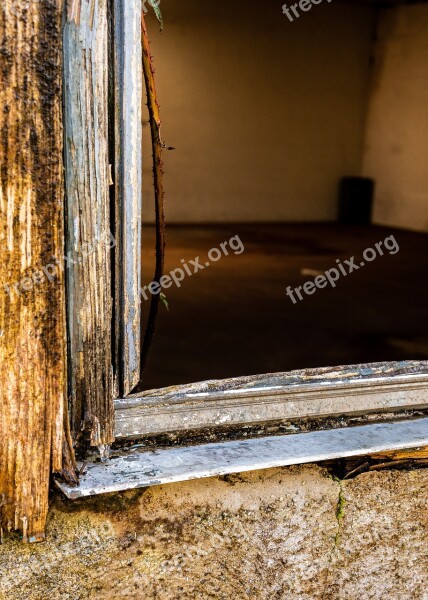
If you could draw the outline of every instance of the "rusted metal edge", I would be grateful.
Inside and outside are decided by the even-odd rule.
[[[290,435],[260,438],[166,449],[153,451],[136,447],[120,452],[107,461],[90,463],[86,467],[86,472],[81,478],[79,487],[72,487],[59,481],[55,482],[65,495],[71,499],[189,480],[269,468],[324,461],[348,457],[369,455],[375,453],[428,446],[428,417],[422,419],[382,423]]]
[[[299,418],[319,418],[332,416],[428,409],[428,371],[426,362],[405,362],[362,365],[332,369],[316,369],[218,381],[212,381],[148,392],[137,397],[133,396],[115,402],[116,416],[115,433],[116,439],[137,438],[141,436],[176,431],[191,430],[230,425],[249,424]]]

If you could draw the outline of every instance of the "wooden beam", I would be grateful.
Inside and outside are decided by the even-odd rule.
[[[48,505],[48,492],[50,473],[62,469],[63,431],[66,363],[64,270],[63,265],[63,235],[64,205],[62,151],[62,53],[61,24],[63,4],[61,0],[41,0],[34,2],[19,0],[3,0],[0,15],[0,294],[0,524],[2,531],[22,530],[24,542],[43,539]]]
[[[109,194],[110,176],[108,138],[108,36],[107,0],[77,0],[68,6],[64,35],[65,134],[67,209],[68,228],[67,233],[68,281],[70,357],[70,379],[73,429],[76,436],[85,429],[89,430],[91,444],[98,446],[109,444],[114,438],[113,427],[114,419],[111,335],[112,327],[111,248],[114,243],[110,236],[110,205]]]

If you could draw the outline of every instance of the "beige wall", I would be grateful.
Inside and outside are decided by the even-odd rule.
[[[212,0],[165,0],[161,3],[166,27],[161,36],[152,15],[149,22],[163,121],[163,132],[166,143],[177,148],[174,152],[166,153],[167,218],[169,222],[312,220],[329,220],[336,217],[337,181],[344,174],[360,174],[365,114],[368,90],[370,49],[374,23],[374,10],[371,6],[340,3],[320,4],[291,24],[282,12],[281,1],[247,0],[216,2]],[[148,129],[146,125],[145,178],[146,215],[152,217],[151,192],[150,150],[147,145]]]
[[[364,174],[375,177],[377,184],[374,212],[375,223],[424,231],[428,231],[428,5],[393,7],[382,13],[376,55],[376,61],[368,121],[364,161]]]
[[[6,600],[76,599],[107,600],[222,600],[428,600],[428,470],[368,472],[353,479],[338,482],[317,466],[302,466],[193,481],[72,502],[56,496],[50,510],[46,543],[27,546],[7,537],[0,550],[0,598]]]

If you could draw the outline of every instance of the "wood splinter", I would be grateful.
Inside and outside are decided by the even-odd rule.
[[[156,264],[153,282],[159,283],[164,271],[165,235],[164,198],[163,177],[163,167],[162,152],[164,146],[161,139],[160,131],[161,123],[157,98],[152,57],[150,53],[150,47],[144,15],[142,10],[141,19],[142,43],[142,64],[147,96],[147,103],[149,114],[153,159],[154,190],[156,223]],[[143,373],[147,362],[148,354],[153,340],[156,320],[161,298],[160,294],[152,294],[150,308],[145,331],[141,331],[143,341],[141,350],[140,369],[140,381],[133,392],[140,392],[142,388]]]

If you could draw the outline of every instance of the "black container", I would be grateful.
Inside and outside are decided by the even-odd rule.
[[[341,179],[339,189],[339,214],[338,219],[341,224],[360,225],[366,225],[371,223],[374,189],[374,182],[371,178],[357,177],[345,177]]]

